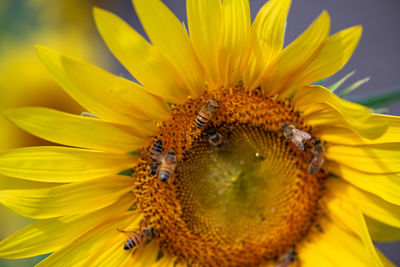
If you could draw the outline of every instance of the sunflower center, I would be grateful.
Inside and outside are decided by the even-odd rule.
[[[311,175],[307,170],[311,158],[309,151],[299,149],[282,134],[282,127],[286,124],[295,124],[297,128],[311,134],[311,128],[304,125],[299,113],[295,111],[289,102],[263,96],[256,92],[250,93],[238,87],[235,91],[221,89],[204,95],[198,99],[189,99],[186,104],[174,106],[172,119],[161,124],[159,134],[154,137],[154,142],[161,140],[164,156],[169,151],[175,152],[177,160],[176,168],[170,179],[165,182],[159,179],[159,175],[151,176],[148,168],[154,164],[148,154],[143,152],[136,169],[136,194],[139,207],[143,210],[147,223],[154,227],[161,247],[186,262],[216,265],[254,265],[274,259],[302,240],[315,220],[325,174],[321,171]],[[202,108],[210,99],[218,101],[218,110],[215,114],[202,112]]]
[[[269,132],[261,127],[256,127],[246,124],[232,124],[218,127],[220,135],[223,140],[219,148],[210,143],[207,135],[200,136],[193,145],[191,149],[194,153],[186,153],[185,159],[176,172],[176,185],[179,190],[178,198],[183,208],[183,215],[189,226],[194,231],[212,235],[222,242],[231,243],[257,239],[264,233],[276,233],[282,230],[289,202],[288,197],[296,181],[296,169],[291,167],[296,164],[296,156],[286,148],[286,143],[273,132]]]

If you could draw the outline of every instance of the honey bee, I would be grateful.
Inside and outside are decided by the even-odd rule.
[[[287,267],[295,263],[296,260],[298,259],[296,249],[294,248],[292,248],[285,253],[279,256],[279,263],[274,267]]]
[[[311,136],[307,133],[301,130],[295,128],[295,126],[291,124],[290,125],[286,124],[285,123],[282,127],[282,131],[285,138],[289,139],[299,150],[304,150],[304,142],[307,140],[311,139]]]
[[[322,166],[324,162],[324,152],[325,150],[320,140],[313,140],[312,145],[312,152],[311,152],[313,156],[310,163],[309,164],[308,169],[308,173],[313,174],[317,173],[320,169]]]
[[[149,171],[151,176],[155,176],[157,173],[157,171],[161,162],[163,158],[162,149],[163,149],[161,140],[157,140],[151,148],[150,151],[150,157],[151,161],[150,165],[150,169]]]
[[[219,104],[217,100],[213,99],[211,100],[206,100],[204,104],[197,116],[195,122],[196,127],[200,129],[204,127],[210,120],[217,111],[219,107]]]
[[[177,161],[175,152],[173,151],[168,151],[161,161],[161,165],[159,171],[159,177],[162,182],[165,182],[171,177],[175,170]]]
[[[211,145],[215,147],[220,148],[223,146],[223,138],[221,134],[216,131],[218,130],[214,129],[213,129],[208,132],[208,136],[209,136],[208,140]]]
[[[138,248],[144,243],[152,239],[154,235],[154,228],[152,227],[148,227],[150,228],[145,228],[140,231],[125,231],[118,229],[117,230],[124,233],[131,234],[129,239],[128,239],[124,245],[124,250],[129,250],[133,248]]]

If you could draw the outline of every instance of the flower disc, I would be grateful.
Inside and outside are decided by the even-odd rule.
[[[162,141],[164,154],[168,151],[175,151],[178,161],[175,172],[167,182],[162,182],[158,177],[149,175],[149,168],[151,161],[147,152],[142,154],[135,172],[136,178],[135,193],[138,199],[138,205],[144,211],[146,222],[156,229],[158,241],[162,247],[188,262],[217,265],[253,265],[274,259],[301,241],[315,221],[325,175],[322,170],[312,175],[306,171],[311,159],[310,148],[306,147],[305,151],[299,149],[283,136],[281,127],[285,124],[294,124],[299,129],[312,134],[312,129],[303,123],[299,113],[294,110],[289,101],[283,101],[263,96],[257,91],[247,92],[239,86],[235,91],[222,89],[204,95],[197,99],[190,99],[184,104],[174,106],[172,119],[159,125],[159,134],[153,139]],[[219,110],[202,129],[195,127],[195,120],[204,102],[213,99],[218,100]],[[217,133],[221,140],[217,143],[210,141],[210,137]]]

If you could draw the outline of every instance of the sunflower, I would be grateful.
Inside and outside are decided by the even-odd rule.
[[[393,116],[374,114],[371,109],[342,99],[323,87],[312,83],[332,75],[342,68],[353,52],[361,35],[361,27],[357,25],[329,36],[330,18],[325,11],[292,43],[283,49],[284,28],[290,0],[271,0],[264,5],[252,24],[248,0],[187,0],[188,29],[158,0],[133,0],[136,11],[150,40],[151,44],[119,18],[107,11],[95,8],[94,15],[99,32],[114,55],[141,84],[133,82],[105,71],[95,66],[44,47],[37,47],[39,57],[52,75],[68,93],[88,111],[87,116],[77,116],[46,108],[26,107],[7,111],[4,116],[31,134],[66,146],[30,147],[7,151],[0,155],[0,172],[5,175],[35,182],[36,188],[0,191],[0,202],[21,215],[39,220],[0,242],[0,258],[19,258],[51,253],[39,266],[105,265],[114,266],[144,265],[281,266],[391,266],[390,262],[374,246],[372,241],[392,241],[400,238],[399,149],[400,118]]]

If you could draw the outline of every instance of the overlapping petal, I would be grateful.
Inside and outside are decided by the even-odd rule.
[[[273,0],[267,2],[261,9],[254,21],[253,26],[249,31],[248,41],[252,46],[247,66],[243,74],[243,82],[246,88],[252,90],[262,84],[269,76],[275,68],[283,46],[285,25],[286,25],[286,19],[290,5],[291,0]]]
[[[188,93],[186,87],[182,79],[172,64],[154,47],[150,44],[137,32],[128,25],[125,21],[113,14],[99,8],[94,8],[94,15],[95,21],[99,31],[108,47],[115,56],[140,83],[144,85],[149,92],[162,97],[167,101],[173,103],[183,103],[187,98]],[[140,105],[149,111],[148,107]]]
[[[222,24],[222,4],[220,0],[205,0],[201,1],[195,0],[187,0],[186,4],[187,6],[187,14],[190,37],[198,58],[204,68],[206,75],[205,81],[208,83],[210,87],[219,86],[220,81],[220,77],[218,65],[219,55],[218,50],[221,37]]]
[[[71,66],[74,62],[79,64],[79,61],[65,56],[54,50],[45,47],[37,46],[36,48],[39,56],[42,62],[52,76],[68,94],[87,110],[103,119],[114,122],[130,125],[137,128],[151,128],[151,121],[148,121],[136,118],[128,114],[119,112],[117,107],[106,105],[110,102],[105,98],[109,93],[105,95],[99,93],[101,89],[106,90],[112,90],[113,82],[115,77],[108,73],[96,67],[89,68],[84,70],[88,77],[79,72],[75,72]],[[94,73],[101,74],[97,76],[93,76]],[[123,79],[121,77],[119,81],[120,83]],[[99,87],[99,91],[97,91],[97,86]]]
[[[255,31],[258,41],[263,52],[263,56],[264,62],[271,62],[280,54],[283,47],[286,23],[286,19],[290,8],[291,0],[270,0],[260,9],[253,23],[253,27]]]
[[[354,146],[338,145],[330,144],[326,150],[326,158],[333,161],[360,171],[371,173],[396,173],[400,172],[400,143],[394,143],[392,144],[370,145]],[[353,163],[357,161],[357,165]]]
[[[103,253],[93,255],[86,260],[86,264],[92,264],[96,266],[141,266],[146,267],[154,263],[158,255],[159,249],[158,245],[154,242],[147,244],[143,244],[143,246],[133,253],[132,251],[126,251],[122,249],[123,245],[121,242],[121,235],[116,235],[101,247],[99,249]],[[128,238],[125,236],[124,242]]]
[[[366,107],[343,99],[337,96],[327,89],[321,86],[305,86],[296,94],[294,98],[294,102],[297,108],[304,111],[304,115],[308,115],[309,113],[313,113],[313,109],[319,109],[319,104],[324,103],[328,104],[334,107],[344,113],[363,121],[367,119],[372,114],[372,110]]]
[[[0,257],[5,258],[12,259],[28,257],[50,253],[62,248],[66,244],[100,224],[116,214],[123,213],[131,207],[132,203],[132,193],[128,194],[113,204],[107,207],[91,213],[74,215],[40,220],[33,223],[16,232],[0,242]]]
[[[250,8],[248,0],[225,0],[222,4],[222,29],[219,50],[219,70],[221,83],[228,87],[236,85],[241,79],[246,66],[249,62],[249,57],[251,53],[252,43],[254,38],[251,38],[251,25]]]
[[[384,115],[378,114],[371,114],[364,122],[364,124],[369,125],[378,125],[378,132],[384,129],[384,133],[375,139],[371,139],[365,138],[361,136],[348,127],[345,127],[332,124],[333,125],[327,125],[319,129],[319,133],[327,142],[331,143],[347,145],[379,144],[382,144],[399,142],[400,130],[400,118],[395,116]],[[381,128],[382,124],[385,127]]]
[[[136,162],[136,157],[129,155],[125,155],[111,154],[103,152],[72,148],[52,146],[53,147],[31,147],[15,149],[0,153],[0,173],[4,175],[35,181],[44,182],[61,183],[76,182],[96,178],[113,175],[127,169],[131,168]]]
[[[114,176],[98,178],[86,181],[56,186],[50,188],[36,189],[4,190],[0,191],[0,203],[4,205],[19,214],[26,217],[41,219],[92,212],[113,204],[125,194],[130,191],[133,184],[131,176],[115,175]]]
[[[332,190],[331,192],[338,198],[345,200],[349,200],[357,206],[362,213],[371,218],[397,228],[400,228],[400,206],[389,203],[385,201],[377,196],[361,190],[354,187],[342,181],[328,181],[327,186]]]
[[[400,173],[389,173],[382,174],[365,172],[354,169],[353,166],[340,165],[329,160],[326,165],[327,170],[341,177],[345,180],[357,187],[363,190],[376,195],[380,197],[386,201],[394,204],[400,206]]]
[[[278,62],[277,68],[275,70],[262,86],[267,94],[274,94],[278,93],[282,96],[290,97],[290,95],[281,94],[282,90],[293,82],[305,67],[309,65],[320,53],[328,37],[330,29],[330,18],[327,12],[325,10],[309,27],[309,28],[294,41],[283,50]]]
[[[338,97],[328,90],[320,86],[305,86],[294,97],[293,102],[299,110],[303,111],[303,116],[307,123],[322,129],[330,126],[346,128],[367,139],[376,139],[384,134],[388,127],[388,123],[384,121],[374,120],[370,120],[372,114],[372,110],[358,104],[347,101]]]
[[[152,43],[172,64],[176,69],[184,81],[188,90],[192,95],[197,96],[202,92],[204,84],[204,72],[197,59],[193,48],[187,33],[183,26],[171,11],[159,0],[133,0],[134,7],[147,34]]]
[[[369,233],[370,233],[372,240],[379,242],[391,242],[396,241],[400,239],[400,228],[394,227],[368,217],[365,217]]]
[[[108,254],[108,250],[98,250],[102,247],[106,249],[108,248],[113,250],[118,244],[120,248],[108,261],[118,264],[113,266],[132,266],[135,262],[144,264],[143,259],[153,263],[157,255],[157,250],[152,249],[151,251],[143,249],[134,254],[123,250],[123,246],[128,237],[124,234],[118,231],[117,229],[137,229],[141,218],[140,214],[137,212],[127,212],[113,216],[108,220],[85,234],[76,239],[48,257],[37,266],[86,266],[104,253]],[[148,256],[144,259],[140,256],[148,255],[147,253],[155,254],[154,258],[148,257]]]
[[[369,259],[365,256],[366,251],[361,239],[350,232],[347,231],[338,225],[326,219],[319,222],[322,228],[322,232],[317,232],[310,235],[309,240],[312,242],[304,242],[298,249],[299,256],[302,266],[345,266],[349,265],[354,266],[369,266]]]
[[[303,86],[323,79],[333,75],[341,69],[345,65],[352,55],[359,42],[362,31],[362,26],[356,26],[341,31],[329,37],[319,55],[309,65],[305,67],[293,83],[293,85],[285,89],[285,93],[289,95],[296,91]]]
[[[362,242],[365,249],[365,254],[367,258],[373,266],[384,266],[383,262],[389,260],[382,260],[383,255],[379,254],[373,244],[370,236],[364,219],[360,209],[353,203],[351,199],[347,197],[339,198],[334,195],[329,194],[332,193],[337,193],[334,187],[345,182],[338,179],[329,179],[328,182],[327,187],[330,193],[325,195],[327,199],[326,207],[330,219],[335,223],[339,225],[345,229],[349,232],[357,235]]]
[[[46,108],[24,107],[11,110],[4,113],[6,117],[18,126],[28,132],[44,139],[57,143],[65,145],[99,150],[117,153],[127,153],[141,147],[146,144],[147,138],[143,133],[141,128],[136,129],[128,126],[108,122],[98,119],[70,114]]]

